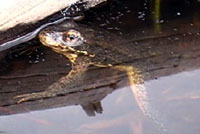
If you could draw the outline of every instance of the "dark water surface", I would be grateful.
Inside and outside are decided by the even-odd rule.
[[[148,113],[145,115],[137,103],[130,86],[115,86],[117,82],[113,82],[108,89],[96,90],[85,94],[81,93],[71,93],[66,100],[58,99],[53,100],[47,105],[41,106],[42,102],[38,101],[29,108],[30,103],[17,105],[14,101],[9,99],[6,103],[3,98],[11,96],[20,89],[33,89],[37,87],[45,88],[57,80],[69,71],[69,65],[63,56],[56,54],[49,49],[37,45],[29,49],[9,52],[5,58],[3,53],[0,53],[0,92],[3,96],[0,100],[0,133],[11,134],[103,134],[163,134],[199,134],[200,132],[200,100],[200,45],[200,25],[199,2],[196,0],[167,0],[163,1],[159,0],[144,1],[140,0],[112,0],[111,3],[90,11],[86,11],[86,18],[81,23],[106,29],[109,31],[125,38],[127,42],[134,42],[135,46],[143,43],[149,44],[149,47],[155,48],[159,56],[152,56],[153,58],[142,59],[135,62],[141,65],[140,69],[148,73],[144,78],[144,90],[148,93],[149,97],[148,103],[151,107],[147,108]],[[57,64],[51,66],[52,61],[56,61]],[[8,91],[13,84],[15,88]],[[141,53],[147,51],[140,48]],[[29,77],[34,77],[29,81]],[[91,98],[91,102],[86,100]],[[35,80],[32,85],[30,83]],[[45,82],[44,86],[41,82]],[[54,106],[49,105],[54,104]]]

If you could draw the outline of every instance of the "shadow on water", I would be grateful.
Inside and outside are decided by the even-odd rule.
[[[73,88],[69,90],[67,94],[41,100],[30,101],[20,104],[13,97],[20,94],[36,92],[42,91],[70,71],[71,65],[66,58],[41,45],[37,40],[31,41],[29,46],[23,45],[17,47],[0,53],[0,125],[0,133],[42,133],[62,133],[81,133],[85,134],[102,133],[112,133],[119,134],[123,133],[144,134],[166,133],[175,134],[198,134],[200,130],[199,123],[199,115],[200,109],[198,108],[200,96],[199,87],[200,48],[199,44],[200,38],[200,28],[199,3],[194,0],[174,0],[164,1],[156,0],[144,1],[138,0],[134,1],[128,0],[111,0],[108,4],[103,6],[86,12],[86,18],[80,22],[93,28],[100,27],[111,32],[108,36],[115,35],[123,37],[122,43],[126,44],[131,53],[134,53],[134,58],[127,60],[127,57],[121,57],[127,64],[135,67],[141,71],[135,75],[142,75],[144,89],[140,90],[141,94],[137,96],[135,92],[131,89],[126,73],[109,68],[101,68],[93,67],[89,69],[81,80],[77,81]],[[149,97],[146,101],[141,97],[144,93],[148,93]],[[137,98],[144,103],[138,103]],[[165,128],[169,132],[162,132]],[[92,118],[87,116],[94,116]]]

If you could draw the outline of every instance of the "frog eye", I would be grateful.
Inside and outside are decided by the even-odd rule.
[[[65,39],[63,39],[65,43],[63,44],[70,46],[76,46],[81,45],[84,41],[83,37],[81,36],[80,32],[79,32],[75,30],[71,30],[73,29],[69,30],[65,33],[63,38]]]
[[[71,41],[75,39],[80,37],[80,33],[78,31],[72,30],[68,30],[70,31],[66,32],[65,39],[67,41]]]
[[[72,32],[68,32],[66,35],[66,41],[71,41],[78,37],[77,34],[78,33]]]

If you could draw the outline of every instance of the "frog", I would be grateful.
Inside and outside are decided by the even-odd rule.
[[[123,39],[118,36],[107,31],[102,29],[93,28],[83,24],[78,24],[72,20],[68,20],[61,23],[50,26],[42,30],[38,35],[40,41],[43,45],[51,48],[55,52],[63,55],[68,58],[71,63],[72,67],[71,71],[65,76],[60,79],[48,87],[45,91],[36,93],[18,95],[14,98],[20,98],[19,103],[31,100],[57,96],[57,95],[61,94],[65,94],[65,92],[70,86],[74,81],[87,71],[89,66],[94,66],[98,67],[111,68],[127,72],[131,85],[135,85],[135,83],[142,82],[142,78],[138,75],[140,71],[132,66],[122,65],[123,63],[135,58],[135,53],[133,56],[131,48],[128,44],[126,45],[123,41]],[[134,72],[138,71],[137,73]]]
[[[57,53],[65,56],[70,61],[72,66],[70,71],[67,75],[62,77],[57,81],[51,85],[45,90],[41,92],[31,93],[19,95],[18,94],[15,98],[19,99],[18,103],[22,103],[28,101],[41,99],[46,98],[53,97],[66,94],[68,89],[74,84],[74,82],[86,72],[90,66],[93,66],[103,68],[110,68],[125,72],[127,74],[130,85],[131,90],[133,93],[136,102],[143,113],[154,120],[160,127],[164,133],[167,133],[165,128],[163,124],[154,114],[155,113],[151,106],[148,95],[148,93],[143,83],[144,83],[142,72],[140,69],[132,64],[124,64],[130,61],[137,60],[146,55],[141,55],[139,50],[136,45],[132,46],[133,44],[128,42],[122,37],[115,34],[102,29],[82,24],[78,24],[72,20],[66,20],[60,23],[50,26],[40,31],[38,35],[40,42],[45,46],[50,48]],[[132,53],[136,51],[138,53]]]

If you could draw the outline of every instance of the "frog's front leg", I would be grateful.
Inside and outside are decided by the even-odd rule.
[[[64,94],[68,92],[68,90],[71,86],[74,81],[85,72],[90,64],[88,57],[83,56],[79,57],[78,57],[74,63],[72,63],[72,69],[68,74],[68,75],[63,77],[56,82],[54,83],[45,90],[46,91],[41,92],[26,94],[19,95],[14,98],[19,98],[21,99],[17,102],[19,103],[30,100],[42,99],[43,98],[49,97],[53,97],[60,94]]]

